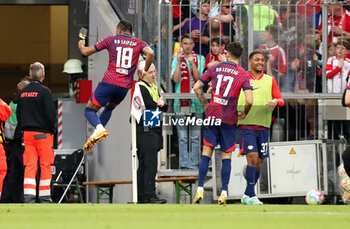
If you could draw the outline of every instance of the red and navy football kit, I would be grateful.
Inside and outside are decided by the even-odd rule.
[[[270,128],[262,126],[254,125],[239,125],[239,131],[238,129],[239,134],[240,154],[245,155],[252,152],[258,152],[260,158],[269,158],[269,142]],[[277,106],[283,106],[284,102],[276,80],[272,77],[272,88],[271,92],[265,92],[267,93],[271,93],[273,99],[279,99]],[[250,76],[252,81],[262,79],[264,76],[264,72],[257,78],[251,74],[253,73],[247,72]],[[263,88],[254,88],[253,90],[259,89],[263,91]]]
[[[222,152],[231,152],[235,150],[236,128],[236,124],[238,119],[237,104],[241,89],[246,90],[252,90],[249,75],[244,69],[232,62],[223,62],[210,68],[199,78],[206,86],[210,81],[212,85],[211,100],[206,114],[206,118],[219,119],[221,120],[221,126],[206,126],[204,129],[204,144],[208,146],[214,147],[219,144]]]
[[[137,67],[139,57],[143,52],[143,48],[147,46],[145,42],[127,34],[123,34],[108,37],[99,42],[94,45],[96,51],[100,51],[104,49],[107,49],[109,53],[109,61],[108,68],[104,75],[103,80],[99,84],[89,100],[96,105],[101,107],[105,106],[108,101],[112,105],[118,105],[125,97],[128,91],[132,87],[133,81],[133,77]]]

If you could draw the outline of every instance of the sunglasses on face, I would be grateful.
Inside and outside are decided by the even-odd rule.
[[[232,6],[228,5],[222,5],[222,7],[226,7],[224,8],[228,9]]]

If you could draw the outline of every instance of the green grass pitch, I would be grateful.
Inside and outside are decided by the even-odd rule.
[[[148,229],[195,228],[209,228],[213,229],[242,228],[250,228],[265,229],[277,228],[281,229],[292,228],[325,228],[330,229],[337,228],[349,228],[350,224],[350,206],[321,205],[317,206],[297,205],[279,205],[245,206],[236,204],[224,206],[216,205],[178,205],[174,204],[160,205],[105,204],[25,204],[0,204],[0,225],[1,229],[12,229],[17,228],[24,229],[28,228],[39,229],[79,229],[77,228],[88,229],[93,228],[98,229],[127,228]]]

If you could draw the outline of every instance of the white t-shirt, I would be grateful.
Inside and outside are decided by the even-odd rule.
[[[346,79],[348,76],[350,72],[350,59],[345,57],[344,61],[344,65],[340,71],[331,79],[327,79],[327,83],[328,89],[327,88],[328,93],[341,93],[346,89],[347,83]],[[337,67],[338,67],[339,61],[337,57],[336,56],[328,57],[326,71],[327,74]]]
[[[220,7],[218,2],[216,2],[214,7],[210,10],[210,12],[208,16],[209,18],[218,16],[220,12]]]

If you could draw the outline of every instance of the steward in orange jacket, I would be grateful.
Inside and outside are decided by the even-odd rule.
[[[51,166],[54,161],[53,138],[53,134],[55,133],[56,117],[56,113],[51,92],[48,88],[42,85],[42,83],[45,78],[45,72],[44,65],[38,62],[36,62],[30,65],[29,78],[32,82],[20,92],[17,110],[18,123],[23,131],[23,135],[25,148],[23,156],[23,161],[25,168],[23,187],[24,189],[24,197],[25,203],[35,203],[36,199],[36,190],[37,186],[36,181],[37,168],[38,160],[40,163],[40,171],[41,169],[39,188],[39,199],[41,203],[51,203],[51,190],[50,188],[52,176],[51,171]]]

